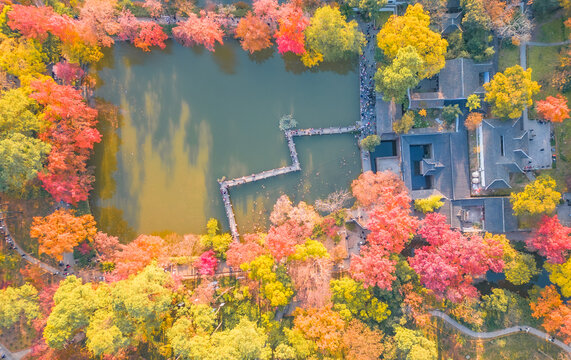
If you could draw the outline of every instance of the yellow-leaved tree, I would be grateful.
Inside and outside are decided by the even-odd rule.
[[[561,197],[560,193],[556,191],[556,183],[554,179],[549,176],[539,176],[536,180],[525,187],[524,191],[517,193],[512,193],[510,199],[512,204],[514,213],[516,216],[525,215],[533,215],[546,213],[547,214],[552,213],[555,209]]]
[[[515,119],[520,117],[525,107],[532,105],[532,97],[540,91],[540,85],[531,79],[532,69],[524,70],[519,64],[506,69],[503,73],[497,73],[490,82],[483,85],[486,91],[485,100],[491,104],[494,116],[505,119]]]
[[[386,57],[392,60],[397,56],[399,50],[411,45],[422,60],[423,64],[419,74],[421,79],[436,75],[445,65],[445,55],[447,50],[448,42],[438,33],[433,31],[429,28],[430,22],[430,17],[428,13],[424,11],[421,4],[416,4],[412,6],[409,5],[404,16],[391,16],[380,31],[377,38],[379,48],[383,51]]]

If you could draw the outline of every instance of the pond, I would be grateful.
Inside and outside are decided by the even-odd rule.
[[[293,58],[283,58],[272,50],[254,58],[243,51],[235,41],[230,41],[213,53],[195,48],[189,49],[170,42],[165,50],[145,53],[128,44],[118,44],[107,52],[96,70],[99,84],[96,93],[98,101],[116,105],[118,114],[115,126],[104,119],[113,111],[102,111],[100,126],[104,141],[95,147],[96,184],[91,199],[91,205],[100,229],[128,240],[141,233],[149,234],[173,231],[179,233],[202,233],[210,216],[219,219],[224,229],[229,229],[216,179],[224,177],[233,178],[287,165],[290,161],[285,139],[278,127],[279,118],[285,114],[293,113],[300,128],[352,125],[358,120],[359,110],[357,63],[336,64],[317,71],[307,71]],[[265,227],[274,201],[284,192],[294,200],[311,202],[332,192],[344,188],[361,172],[356,136],[349,134],[295,138],[302,171],[232,188],[231,193],[239,229],[243,232]]]

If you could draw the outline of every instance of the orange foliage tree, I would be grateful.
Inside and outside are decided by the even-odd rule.
[[[548,333],[556,332],[563,340],[567,344],[571,343],[571,307],[567,304],[563,304],[561,298],[554,285],[549,285],[541,292],[541,296],[534,302],[530,303],[531,310],[533,311],[532,316],[536,318],[544,318],[543,326]]]
[[[359,205],[366,207],[370,207],[384,202],[384,196],[406,194],[407,192],[406,188],[403,182],[399,179],[397,175],[390,171],[386,171],[374,173],[368,170],[351,183],[351,190]]]
[[[569,118],[569,108],[567,103],[567,99],[560,94],[557,94],[557,97],[549,96],[544,100],[538,101],[536,105],[537,112],[546,120],[553,122],[562,122],[564,120]]]
[[[313,341],[316,345],[319,352],[325,356],[330,356],[335,358],[339,357],[343,349],[343,335],[345,323],[339,314],[327,306],[322,308],[312,308],[302,311],[297,309],[294,320],[294,331],[299,331],[305,339]]]
[[[261,18],[254,15],[250,12],[247,16],[242,18],[238,24],[236,30],[236,37],[241,39],[241,45],[243,49],[251,53],[270,47],[272,43],[270,39],[271,33],[270,26]]]
[[[30,237],[39,239],[39,252],[48,254],[61,261],[63,252],[71,252],[75,246],[85,240],[92,241],[97,231],[95,221],[92,215],[85,215],[78,217],[74,216],[74,212],[69,210],[60,209],[45,217],[34,217],[33,223],[30,230]]]
[[[467,129],[473,131],[477,129],[482,122],[483,118],[483,114],[476,112],[472,112],[470,113],[469,113],[465,121],[465,125]]]

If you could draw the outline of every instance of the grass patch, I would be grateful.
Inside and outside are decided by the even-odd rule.
[[[567,40],[569,35],[569,31],[565,26],[563,17],[559,17],[541,25],[537,38],[537,41],[542,42],[551,43],[555,42],[559,42]]]
[[[527,67],[532,69],[532,79],[540,83],[542,90],[546,91],[550,90],[549,82],[559,63],[559,55],[561,47],[557,46],[541,47],[533,46],[529,46],[527,50]],[[554,95],[552,94],[545,94],[545,96],[550,95]]]
[[[377,13],[374,20],[375,20],[375,24],[377,28],[381,28],[387,21],[392,14],[393,16],[393,13],[391,12],[383,11]]]
[[[513,45],[509,44],[505,44],[500,48],[499,53],[499,62],[498,66],[501,73],[507,68],[515,65],[520,64],[519,48]]]

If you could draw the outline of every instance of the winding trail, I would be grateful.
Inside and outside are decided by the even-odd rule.
[[[436,310],[432,310],[428,312],[433,316],[440,318],[460,332],[471,337],[482,339],[492,339],[517,333],[526,332],[546,341],[549,341],[550,335],[535,328],[525,325],[516,326],[490,332],[476,332],[471,330],[465,326],[460,324],[443,312]],[[571,354],[571,347],[567,345],[559,340],[555,339],[552,343],[568,353]]]
[[[54,267],[43,262],[35,258],[31,255],[23,250],[21,246],[17,243],[9,232],[7,224],[5,220],[5,212],[0,209],[0,239],[2,239],[2,234],[4,239],[23,259],[32,264],[38,266],[47,272],[51,273],[53,275],[60,275],[60,271]]]

